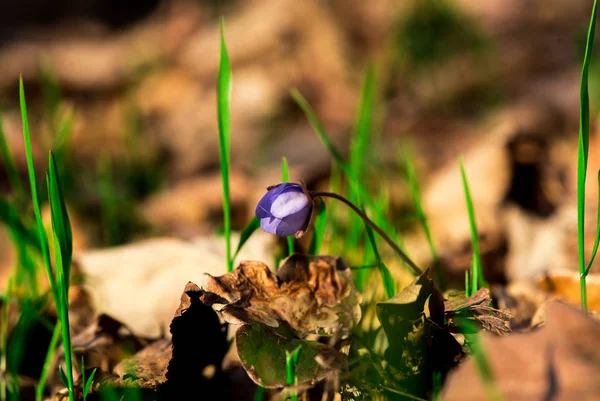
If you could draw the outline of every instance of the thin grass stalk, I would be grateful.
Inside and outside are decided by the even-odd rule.
[[[483,276],[482,266],[476,222],[473,202],[462,157],[460,160],[460,168],[468,215],[471,234],[471,239],[473,254],[470,277],[469,278],[471,287],[469,293],[469,294],[473,294],[481,287],[486,285]]]
[[[585,53],[582,68],[580,90],[580,116],[578,150],[577,189],[578,242],[579,269],[580,271],[580,291],[581,307],[583,311],[588,311],[587,288],[586,280],[588,271],[585,261],[584,225],[585,217],[585,187],[587,171],[589,143],[589,132],[590,128],[589,113],[589,99],[588,84],[589,70],[594,42],[596,17],[597,11],[597,0],[594,0],[591,15],[587,37]]]
[[[37,188],[37,183],[35,165],[32,150],[30,132],[28,122],[24,88],[22,77],[20,77],[19,84],[19,91],[21,115],[22,121],[26,155],[30,185],[32,200],[37,227],[41,252],[53,296],[55,300],[58,299],[57,290],[51,263],[48,242],[43,222]]]
[[[398,245],[391,239],[387,233],[370,219],[362,210],[347,199],[340,195],[332,192],[315,191],[311,191],[310,194],[313,198],[322,197],[327,197],[339,200],[349,207],[363,219],[377,234],[381,236],[396,253],[409,269],[413,275],[419,275],[423,272]]]
[[[217,114],[219,133],[220,155],[220,166],[222,178],[223,196],[224,232],[226,245],[226,260],[228,272],[233,270],[233,261],[231,257],[231,206],[230,197],[229,174],[230,157],[229,153],[230,145],[230,112],[229,108],[232,86],[232,82],[231,69],[224,36],[224,19],[221,17],[220,26],[221,44],[217,88]]]

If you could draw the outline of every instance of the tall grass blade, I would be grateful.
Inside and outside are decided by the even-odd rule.
[[[473,251],[472,267],[469,279],[471,286],[469,294],[473,294],[480,288],[486,285],[483,276],[482,266],[475,215],[474,207],[468,182],[464,166],[464,162],[462,158],[460,160],[460,167],[468,214],[471,234],[471,240]]]
[[[347,162],[343,158],[340,153],[333,144],[324,128],[321,124],[312,108],[298,90],[295,89],[291,91],[291,96],[303,111],[320,140],[332,156],[341,169],[353,183],[355,192],[359,194],[362,201],[371,209],[376,210],[376,205],[369,195],[367,190],[358,179]],[[384,216],[379,217],[374,218],[381,224],[382,228],[395,242],[399,242],[396,230],[394,228]],[[411,273],[415,273],[412,270],[408,269]]]
[[[57,166],[53,153],[49,152],[49,170],[47,183],[48,187],[53,231],[59,240],[63,254],[61,255],[63,263],[66,269],[64,273],[66,280],[66,288],[70,287],[69,286],[70,268],[72,260],[72,232],[69,218],[63,194]]]
[[[302,348],[300,344],[297,348],[290,352],[286,351],[286,384],[289,386],[297,384],[296,368]],[[297,394],[296,390],[292,390],[290,395],[291,401],[297,401]]]
[[[370,245],[376,261],[380,274],[382,282],[386,295],[387,299],[393,298],[396,294],[396,286],[393,278],[389,270],[385,264],[381,260],[374,234],[372,229],[366,222],[364,225]],[[364,286],[364,281],[360,284]],[[359,288],[362,292],[363,289],[364,288]],[[358,287],[358,281],[356,286]]]
[[[226,244],[226,255],[228,272],[233,270],[233,261],[231,257],[231,211],[230,200],[229,177],[229,168],[230,158],[229,154],[230,144],[230,112],[229,108],[232,86],[232,78],[231,69],[224,36],[224,21],[221,17],[220,28],[220,37],[221,41],[220,60],[217,87],[217,113],[219,133],[220,151],[220,164],[222,179],[223,191],[224,232]]]
[[[58,296],[56,300],[56,304],[62,329],[62,335],[66,369],[67,369],[66,375],[70,399],[74,401],[74,387],[72,354],[70,332],[69,317],[68,312],[69,308],[68,293],[70,277],[70,271],[72,259],[72,232],[56,164],[52,151],[49,154],[49,166],[48,173],[46,177],[52,221],[52,229],[54,241],[54,249],[57,292]]]
[[[282,157],[281,164],[282,178],[282,182],[289,182],[289,168],[287,160],[285,157]],[[292,255],[295,251],[294,242],[294,237],[292,236],[287,236],[288,251],[288,255]]]
[[[588,307],[587,302],[587,282],[586,284],[587,271],[585,261],[584,227],[585,213],[585,187],[588,161],[589,139],[589,96],[588,87],[589,71],[594,43],[596,18],[597,12],[597,0],[594,0],[588,31],[584,58],[582,68],[580,90],[580,120],[579,129],[578,152],[577,189],[578,223],[578,246],[580,277],[580,284],[581,304],[582,310],[587,311]]]
[[[370,63],[365,72],[361,92],[350,150],[349,164],[354,176],[361,182],[364,177],[364,167],[368,165],[367,160],[370,147],[370,143],[374,105],[375,105],[375,72],[373,67]],[[349,249],[354,249],[358,246],[361,230],[361,222],[359,218],[351,214],[350,221],[351,223],[349,236],[346,241],[347,245]],[[352,181],[348,181],[348,192],[350,200],[355,203],[358,203],[359,196]]]
[[[47,237],[42,218],[39,199],[37,189],[37,183],[35,165],[32,150],[30,132],[28,122],[26,105],[23,80],[20,76],[19,85],[19,90],[20,106],[26,155],[31,193],[38,233],[40,248],[52,292],[55,299],[58,299],[56,285],[50,259],[50,255]]]
[[[313,236],[310,243],[308,253],[314,255],[320,254],[324,239],[327,227],[327,223],[328,219],[327,214],[327,208],[325,202],[320,201],[317,207],[316,215],[313,226]]]

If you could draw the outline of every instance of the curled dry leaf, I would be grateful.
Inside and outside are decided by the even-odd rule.
[[[491,307],[491,303],[490,292],[488,288],[480,288],[476,293],[465,299],[464,292],[460,291],[451,292],[446,295],[448,299],[444,303],[447,322],[448,326],[454,331],[463,331],[465,327],[460,320],[466,320],[477,324],[481,329],[499,334],[506,334],[510,332],[510,327],[509,323],[512,316],[509,312]]]
[[[270,327],[278,327],[283,321],[300,337],[309,334],[317,334],[327,336],[337,335],[346,336],[361,318],[360,295],[356,289],[350,270],[341,258],[332,256],[313,256],[296,254],[286,258],[275,275],[264,263],[247,261],[240,264],[233,272],[217,277],[206,274],[206,280],[202,286],[205,292],[204,302],[208,304],[224,304],[220,311],[226,321],[235,324],[258,322]]]

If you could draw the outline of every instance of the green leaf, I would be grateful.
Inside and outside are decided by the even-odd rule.
[[[325,202],[321,201],[318,205],[318,209],[316,213],[316,217],[313,226],[313,236],[310,243],[308,253],[311,254],[316,255],[320,254],[326,231],[327,227],[327,210]]]
[[[48,196],[51,211],[52,223],[52,228],[60,244],[63,254],[61,255],[64,268],[65,268],[64,274],[66,281],[66,287],[68,290],[73,248],[72,247],[72,231],[59,177],[57,165],[52,152],[49,152],[49,171],[47,176]]]
[[[390,299],[396,295],[396,286],[393,278],[387,266],[383,263],[380,264],[379,270],[386,295],[387,298]]]
[[[230,157],[229,153],[230,145],[230,112],[229,107],[232,88],[232,74],[224,36],[224,19],[221,17],[220,26],[221,43],[220,58],[217,87],[217,113],[219,133],[220,153],[220,166],[222,178],[223,188],[224,231],[226,243],[226,254],[228,271],[233,271],[233,260],[231,257],[231,208],[229,182],[229,169]]]
[[[67,378],[63,369],[62,366],[59,366],[59,371],[60,379],[63,385],[67,388],[69,388],[69,386]]]
[[[242,231],[240,235],[240,240],[234,255],[232,259],[235,260],[237,257],[243,246],[249,239],[252,235],[260,226],[260,219],[255,216],[251,220],[247,225]]]
[[[244,368],[252,380],[259,385],[266,388],[283,388],[287,383],[286,354],[302,346],[302,351],[298,357],[295,374],[299,384],[320,380],[330,372],[341,368],[345,362],[345,356],[331,347],[314,341],[300,340],[282,326],[275,329],[257,323],[240,327],[236,333],[236,342],[238,354]],[[330,362],[327,368],[320,365],[314,358],[322,358]]]
[[[97,370],[97,368],[94,368],[91,373],[90,376],[85,383],[85,385],[83,389],[84,399],[89,393],[93,383],[93,380]]]

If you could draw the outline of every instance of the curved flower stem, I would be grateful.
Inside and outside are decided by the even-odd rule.
[[[383,238],[409,267],[414,275],[419,275],[423,273],[422,271],[390,237],[378,226],[357,206],[341,195],[332,192],[320,191],[311,191],[310,194],[313,199],[319,197],[327,197],[339,200],[344,203],[354,211],[358,215],[378,234]]]

